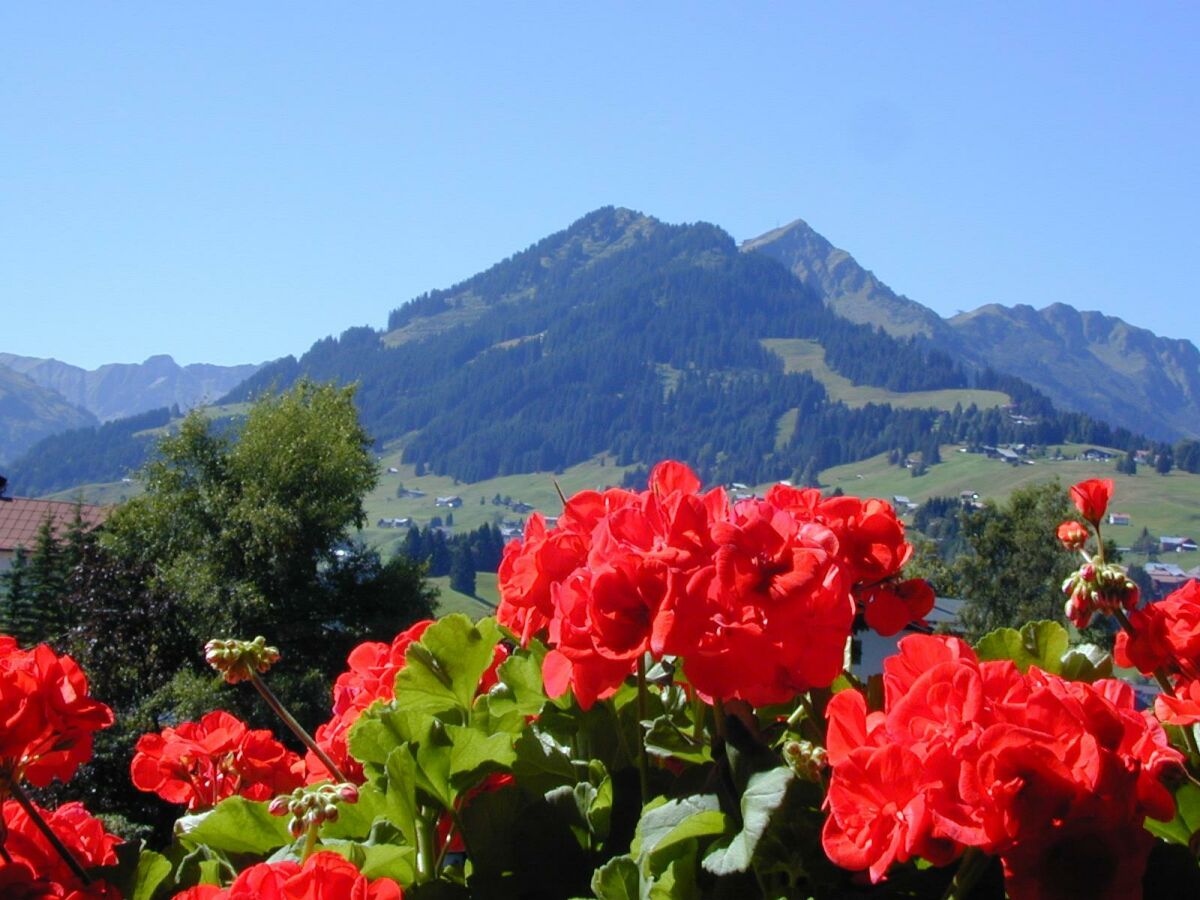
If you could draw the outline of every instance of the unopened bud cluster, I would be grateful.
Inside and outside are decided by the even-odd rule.
[[[1063,592],[1067,595],[1066,616],[1079,628],[1085,628],[1090,623],[1091,617],[1096,612],[1112,614],[1119,609],[1131,610],[1137,606],[1139,599],[1139,591],[1135,583],[1130,580],[1124,568],[1114,564],[1091,561],[1086,563],[1068,577],[1063,584]]]
[[[823,771],[828,767],[827,751],[822,747],[805,740],[793,741],[785,743],[783,750],[785,760],[790,768],[795,772],[797,776],[813,782],[820,782]]]
[[[226,682],[233,684],[251,679],[252,675],[264,673],[281,657],[277,648],[267,646],[264,636],[258,636],[252,641],[233,639],[211,639],[205,646],[205,659],[208,664],[223,675]]]
[[[338,803],[355,803],[358,799],[358,788],[352,783],[327,784],[316,787],[298,788],[290,794],[276,797],[269,806],[269,812],[276,816],[290,815],[289,830],[293,837],[298,837],[314,826],[336,821],[339,815]]]

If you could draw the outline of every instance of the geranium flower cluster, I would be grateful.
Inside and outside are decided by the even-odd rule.
[[[1064,614],[1080,629],[1087,628],[1094,613],[1116,614],[1120,611],[1134,609],[1139,601],[1139,591],[1122,566],[1105,562],[1101,545],[1092,557],[1083,551],[1089,536],[1086,526],[1077,521],[1067,520],[1057,527],[1057,537],[1065,549],[1081,552],[1085,563],[1063,582],[1063,591],[1067,598]],[[1070,496],[1079,513],[1096,530],[1098,546],[1100,525],[1112,496],[1114,485],[1110,479],[1089,479],[1071,487]]]
[[[1152,717],[1136,710],[1131,686],[1119,681],[1069,682],[1033,667],[1023,675],[1010,660],[980,662],[969,646],[958,638],[915,635],[901,640],[898,654],[884,661],[884,710],[869,711],[862,693],[850,690],[835,694],[828,707],[828,757],[832,767],[822,845],[830,859],[847,869],[867,870],[873,883],[883,879],[891,865],[919,856],[941,866],[971,847],[1002,858],[1008,894],[1014,899],[1051,897],[1137,898],[1153,838],[1143,827],[1144,818],[1171,819],[1175,803],[1162,780],[1182,772],[1183,755],[1169,746],[1164,730]]]
[[[403,891],[392,879],[382,878],[370,882],[355,865],[336,853],[326,851],[313,854],[302,864],[289,860],[254,865],[241,872],[229,887],[224,888],[214,885],[199,885],[175,895],[175,900],[261,900],[266,897],[281,900],[402,900]]]
[[[89,696],[86,676],[70,656],[60,656],[44,643],[23,651],[14,638],[0,634],[0,782],[25,780],[39,787],[47,786],[54,779],[68,781],[81,764],[91,758],[94,732],[112,724],[113,718],[110,708]]]
[[[60,656],[44,643],[24,651],[11,636],[0,635],[0,800],[4,800],[0,826],[0,897],[116,898],[120,895],[105,881],[84,882],[38,828],[28,812],[17,800],[4,799],[9,795],[22,798],[22,781],[44,788],[54,779],[68,781],[91,756],[94,732],[113,723],[111,709],[90,697],[86,676],[70,656]],[[120,842],[78,803],[69,803],[50,813],[29,801],[29,806],[84,869],[116,862],[113,847]]]
[[[0,896],[7,898],[64,898],[68,900],[119,900],[120,894],[106,881],[96,880],[84,885],[17,802],[9,799],[2,806],[2,829],[4,854],[0,856]],[[85,868],[114,865],[117,860],[115,849],[120,839],[106,831],[101,822],[90,815],[81,803],[72,801],[51,812],[34,805],[33,807],[59,839]]]
[[[171,803],[186,804],[188,811],[207,809],[233,794],[260,801],[294,790],[304,782],[304,764],[298,755],[290,751],[266,729],[252,729],[236,717],[219,709],[206,715],[198,722],[185,722],[139,738],[131,767],[131,782],[141,790],[154,793]]]
[[[843,668],[845,646],[860,606],[869,626],[890,635],[929,612],[935,598],[924,581],[899,582],[897,576],[912,552],[890,503],[846,497],[822,498],[819,491],[776,485],[765,498],[731,502],[721,487],[701,494],[698,477],[682,463],[667,461],[653,468],[647,491],[584,491],[569,499],[553,530],[537,512],[529,518],[523,540],[506,545],[499,573],[501,601],[496,616],[526,644],[536,635],[545,636],[551,648],[542,667],[548,693],[556,697],[571,688],[583,708],[612,694],[645,655],[681,657],[687,680],[705,700],[740,698],[758,706],[784,701],[813,686],[828,686]]]
[[[1119,665],[1135,667],[1144,674],[1163,673],[1174,689],[1174,695],[1160,694],[1155,701],[1155,712],[1162,721],[1172,725],[1189,726],[1200,721],[1200,583],[1192,580],[1157,603],[1150,604],[1132,613],[1129,618],[1132,634],[1124,630],[1117,635],[1113,656]]]

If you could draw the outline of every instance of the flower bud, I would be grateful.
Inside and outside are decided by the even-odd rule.
[[[350,803],[357,803],[359,796],[359,792],[356,785],[349,783],[343,783],[337,787],[337,793],[341,800]]]
[[[264,636],[258,636],[252,641],[232,639],[211,639],[205,646],[205,660],[213,668],[222,674],[226,682],[232,684],[251,679],[255,673],[265,673],[281,656],[276,648],[267,646]]]
[[[291,802],[288,796],[283,796],[275,797],[271,802],[268,808],[270,814],[274,816],[282,816],[288,813],[290,808]]]
[[[305,823],[303,819],[299,818],[293,818],[289,821],[288,828],[289,832],[293,838],[298,838],[305,832]]]

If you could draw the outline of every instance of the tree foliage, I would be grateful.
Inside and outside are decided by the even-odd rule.
[[[1029,621],[1061,618],[1063,610],[1062,582],[1078,564],[1078,558],[1048,538],[1063,520],[1075,517],[1062,486],[1056,481],[1016,490],[1003,507],[990,500],[979,510],[964,510],[961,519],[962,533],[970,550],[955,563],[955,586],[965,602],[961,618],[969,634],[976,638],[998,627],[1013,627]]]

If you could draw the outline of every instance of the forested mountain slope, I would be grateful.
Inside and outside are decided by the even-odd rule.
[[[799,220],[741,244],[744,251],[756,251],[779,261],[817,292],[830,308],[853,321],[875,325],[898,337],[917,337],[974,369],[989,368],[1019,377],[1035,386],[1056,404],[1165,441],[1200,436],[1200,352],[1190,341],[1166,338],[1097,312],[1083,312],[1059,302],[1038,311],[1027,305],[1006,306],[990,304],[946,320],[916,301],[895,293],[845,251],[834,246],[804,222]]]

